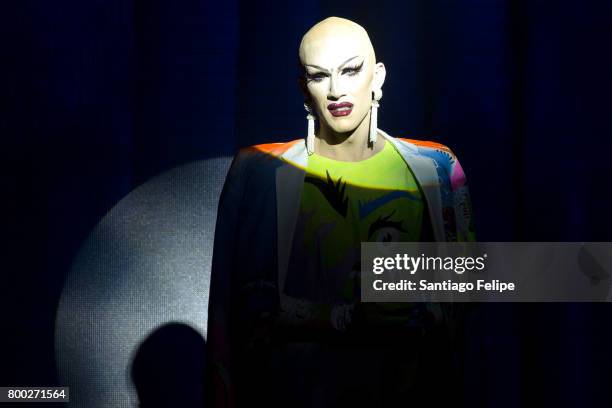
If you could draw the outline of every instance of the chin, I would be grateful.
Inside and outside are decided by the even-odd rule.
[[[358,127],[359,123],[353,120],[340,120],[334,121],[334,118],[332,118],[332,123],[328,122],[329,128],[334,132],[339,134],[350,133],[354,131]]]
[[[356,126],[332,126],[331,129],[336,133],[341,134],[352,133],[358,127]]]

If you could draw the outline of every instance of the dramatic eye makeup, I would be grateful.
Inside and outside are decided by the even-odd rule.
[[[344,66],[353,60],[359,58],[359,56],[355,56],[348,59],[341,64],[338,69],[342,75],[353,76],[357,75],[363,69],[364,63],[364,59],[362,58],[354,62],[348,66]],[[305,77],[308,82],[321,82],[325,78],[330,76],[330,72],[326,69],[319,66],[315,65],[306,64],[305,67],[314,69],[318,70],[314,72],[309,72],[306,69]]]
[[[361,63],[351,66],[346,67],[342,69],[341,73],[350,76],[354,76],[358,74],[362,70],[364,63],[362,60]]]
[[[325,78],[329,76],[330,75],[324,72],[320,72],[310,73],[306,72],[306,78],[307,82],[313,81],[314,82],[319,82],[323,80]]]

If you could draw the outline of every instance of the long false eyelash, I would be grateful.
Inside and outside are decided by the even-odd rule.
[[[348,74],[355,74],[361,71],[363,67],[365,61],[361,61],[358,65],[348,66],[342,69],[342,72],[349,71]],[[318,81],[322,79],[327,75],[323,73],[319,72],[314,74],[310,74],[306,73],[305,77],[308,82],[313,81]]]
[[[363,67],[364,63],[362,60],[360,64],[346,67],[343,69],[343,73],[346,70],[350,71],[354,73],[360,72]]]
[[[319,73],[311,74],[306,73],[305,76],[307,82],[314,81],[320,81],[325,76],[327,76],[323,73]]]

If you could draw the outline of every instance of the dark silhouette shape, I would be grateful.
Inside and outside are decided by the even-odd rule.
[[[578,262],[580,269],[585,276],[589,279],[591,285],[597,285],[603,280],[609,279],[610,275],[597,259],[588,249],[583,246],[579,251],[578,256]]]
[[[152,333],[140,346],[132,364],[131,376],[137,391],[141,408],[160,407],[196,407],[201,408],[205,406],[205,341],[199,333],[188,325],[177,323],[172,323],[163,326]]]

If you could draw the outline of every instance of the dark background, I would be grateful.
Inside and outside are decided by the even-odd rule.
[[[612,74],[612,3],[608,1],[511,0],[307,1],[104,0],[24,1],[0,2],[0,129],[2,140],[2,234],[5,238],[1,284],[3,304],[1,335],[0,385],[54,385],[57,381],[53,352],[54,317],[64,277],[81,242],[109,209],[136,186],[174,166],[203,158],[233,154],[236,148],[256,143],[291,140],[305,135],[306,121],[297,84],[297,49],[301,36],[311,25],[330,14],[353,19],[368,29],[380,61],[385,62],[388,71],[378,125],[392,135],[438,141],[450,146],[460,158],[471,187],[479,241],[612,241],[610,206]],[[547,406],[607,406],[612,358],[612,309],[606,304],[514,304],[486,306],[475,316],[468,338],[467,359],[473,361],[464,378],[467,401],[477,406],[515,406],[536,403]]]

